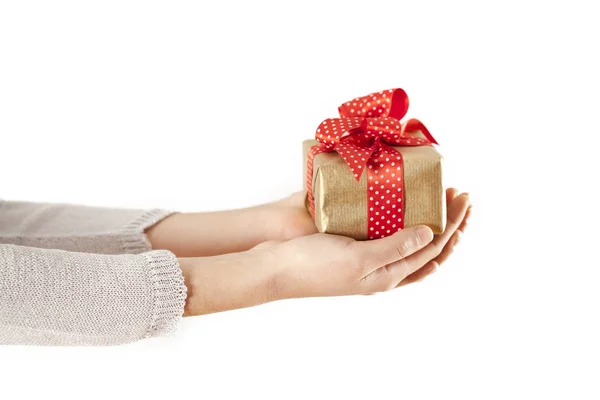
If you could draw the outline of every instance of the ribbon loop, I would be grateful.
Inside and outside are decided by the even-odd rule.
[[[403,89],[390,89],[354,99],[341,105],[338,109],[339,113],[342,118],[360,117],[365,118],[391,117],[399,120],[404,117],[408,109],[408,97],[406,93]]]
[[[328,149],[333,149],[340,141],[344,136],[348,135],[353,131],[361,127],[363,119],[361,118],[337,118],[333,119],[326,119],[320,124],[316,132],[315,139]]]
[[[355,175],[355,179],[360,180],[361,174],[356,170],[359,165],[361,171],[375,151],[365,151],[375,143],[384,143],[391,146],[413,146],[438,144],[422,122],[416,119],[411,119],[404,123],[399,120],[407,114],[409,103],[408,96],[403,89],[390,89],[354,99],[343,104],[338,109],[341,118],[332,118],[324,120],[317,129],[315,137],[321,144],[323,151],[337,151],[344,159]],[[369,154],[364,163],[361,156],[358,161],[350,158],[351,152],[359,152],[359,148],[363,149],[362,154]],[[425,138],[409,134],[417,130],[422,132]]]

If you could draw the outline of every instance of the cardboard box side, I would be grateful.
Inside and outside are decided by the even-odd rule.
[[[335,234],[353,237],[357,239],[367,239],[367,234],[366,172],[361,176],[360,183],[356,181],[348,166],[338,154],[334,152],[317,154],[313,160],[313,193],[315,205],[315,223],[319,232]],[[306,174],[306,164],[310,147],[319,143],[314,140],[305,140],[303,144],[304,158],[304,174]],[[304,188],[306,193],[306,179],[304,179]]]
[[[356,239],[367,239],[367,204],[366,171],[361,177],[360,181],[356,181],[355,177],[341,157],[334,153],[324,155],[324,165],[320,165],[320,176],[321,182],[319,186],[320,194],[318,198],[318,205],[322,212],[322,219],[327,221],[324,227],[323,232],[352,237]]]
[[[420,158],[413,158],[407,157],[404,162],[405,218],[405,226],[426,225],[430,227],[435,234],[443,232],[445,225],[445,197],[442,179],[442,161],[441,157]]]

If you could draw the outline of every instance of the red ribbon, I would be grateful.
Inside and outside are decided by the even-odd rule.
[[[309,152],[307,170],[307,188],[311,215],[314,219],[314,199],[312,191],[313,167],[314,156],[320,153],[335,151],[343,158],[350,168],[358,182],[365,169],[367,173],[368,239],[386,237],[404,228],[404,180],[402,155],[390,146],[414,146],[438,144],[424,125],[418,119],[410,119],[404,123],[400,122],[408,110],[409,102],[406,92],[401,89],[391,89],[355,99],[341,105],[338,109],[341,118],[326,119],[318,127],[315,137],[320,144],[312,147]],[[424,138],[407,133],[421,130]]]

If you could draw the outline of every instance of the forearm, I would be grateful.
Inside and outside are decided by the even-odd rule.
[[[179,257],[203,257],[245,251],[267,240],[275,238],[277,234],[269,223],[273,213],[265,206],[258,206],[245,209],[203,213],[184,213],[174,214],[145,231],[153,249],[168,249]]]
[[[147,230],[148,239],[154,249],[168,249],[180,257],[200,257],[244,251],[266,241],[274,240],[280,241],[311,234],[316,232],[316,227],[305,207],[305,195],[301,191],[276,202],[243,209],[226,211],[203,213],[185,213],[172,215]]]

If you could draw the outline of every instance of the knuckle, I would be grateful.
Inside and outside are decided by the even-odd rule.
[[[402,242],[396,244],[396,250],[397,254],[400,259],[403,259],[409,255],[411,249],[415,247],[415,243],[416,241],[413,237]]]
[[[422,244],[422,239],[420,235],[418,234],[416,234],[411,237],[411,241],[414,241],[414,243],[413,243],[415,247],[420,247]]]

